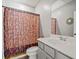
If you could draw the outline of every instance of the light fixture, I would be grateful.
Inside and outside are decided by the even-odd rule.
[[[48,5],[44,5],[44,9],[47,10],[51,9],[50,8]]]

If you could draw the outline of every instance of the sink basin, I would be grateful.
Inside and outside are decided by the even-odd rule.
[[[61,46],[59,45],[63,46],[64,44],[65,48],[67,46],[71,46],[72,44],[72,46],[76,43],[72,43],[76,41],[74,37],[65,36],[57,35],[53,35],[49,38],[45,38],[41,40],[47,43],[52,44],[52,47],[54,45]]]
[[[70,45],[71,44],[68,40],[67,38],[62,38],[58,37],[60,38],[52,38],[48,40],[47,41],[52,44],[52,43],[58,45],[59,44],[66,45]]]

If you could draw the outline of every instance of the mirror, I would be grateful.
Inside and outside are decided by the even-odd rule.
[[[52,34],[57,34],[57,35],[65,35],[65,36],[71,36],[71,37],[74,37],[76,35],[76,33],[74,33],[75,28],[74,28],[75,26],[74,26],[74,21],[75,19],[74,19],[75,17],[68,17],[66,19],[63,19],[63,20],[62,19],[53,18],[53,17],[51,18],[51,32]],[[73,14],[74,15],[74,14]],[[75,32],[76,32],[76,31]]]
[[[65,0],[63,4],[62,2],[64,1],[62,0],[61,4],[58,0],[54,5],[53,3],[51,10],[52,8],[51,13],[51,31],[52,34],[56,34],[60,35],[69,36],[73,37],[76,36],[76,23],[75,25],[76,21],[76,0],[74,0],[70,2],[67,4]],[[54,19],[55,17],[56,22],[54,21],[52,21],[52,19]],[[53,32],[57,31],[56,32],[56,33]],[[56,27],[56,31],[55,29]],[[59,2],[59,3],[58,4],[58,2]],[[66,4],[65,5],[65,3],[66,3]],[[55,24],[56,23],[56,26]]]
[[[56,34],[56,18],[52,18],[51,21],[51,32],[52,34]]]

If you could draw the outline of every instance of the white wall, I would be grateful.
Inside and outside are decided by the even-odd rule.
[[[74,11],[74,31],[73,36],[76,37],[76,34],[75,36],[76,32],[76,11]]]
[[[51,32],[51,5],[53,0],[48,1],[50,0],[41,0],[37,6],[35,10],[37,11],[35,12],[40,14],[40,20],[41,26],[40,24],[41,28],[40,29],[42,30],[40,31],[41,33],[40,32],[41,36],[47,37],[50,36]]]
[[[73,35],[73,24],[71,25],[66,24],[66,20],[68,17],[73,17],[74,18],[74,11],[76,10],[76,6],[75,6],[76,4],[74,0],[66,4],[65,5],[63,4],[63,6],[60,6],[59,8],[57,8],[56,9],[54,8],[54,10],[52,10],[52,14],[51,17],[54,17],[57,18],[57,24],[58,24],[57,32],[58,34],[67,35],[67,36],[72,36]],[[60,4],[59,2],[58,4]],[[53,9],[53,8],[52,8]]]
[[[22,3],[18,3],[8,0],[3,0],[2,3],[3,6],[5,6],[17,9],[27,11],[31,12],[35,12],[35,9],[26,5],[20,4]]]
[[[55,0],[55,4],[54,2],[51,9],[52,9],[52,11],[56,10],[56,9],[61,7],[66,4],[72,1],[73,0],[57,0],[56,2]]]

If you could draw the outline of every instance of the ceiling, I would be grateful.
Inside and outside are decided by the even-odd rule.
[[[12,1],[14,3],[15,2],[19,3],[30,6],[31,7],[36,7],[40,2],[40,4],[43,3],[50,4],[50,2],[55,1],[57,0],[2,0],[5,1]]]
[[[27,5],[31,7],[35,7],[39,2],[41,0],[15,0],[15,2],[21,3]]]
[[[39,4],[50,4],[50,5],[54,3],[54,2],[58,0],[2,0],[5,1],[12,1],[14,3],[15,2],[19,3],[30,6],[31,7],[35,7]],[[70,1],[68,0],[61,0],[65,2]]]

